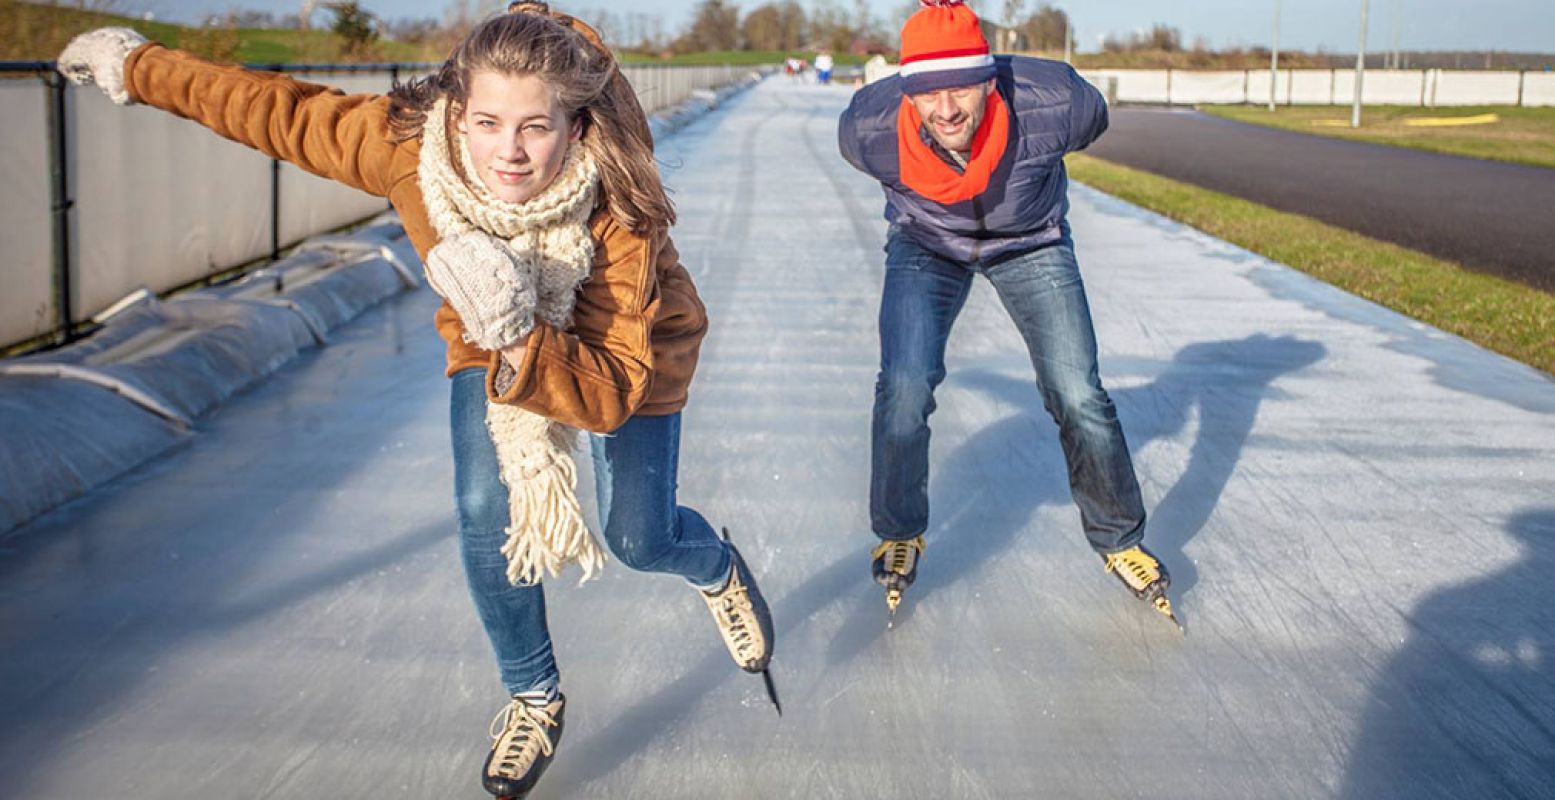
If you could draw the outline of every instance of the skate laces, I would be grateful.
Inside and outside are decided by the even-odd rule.
[[[548,706],[532,705],[520,698],[514,698],[511,703],[498,712],[490,725],[489,734],[494,740],[494,749],[499,751],[497,757],[492,760],[492,770],[495,774],[509,778],[520,778],[527,774],[539,755],[551,756],[555,750],[548,731],[558,725]]]
[[[1105,555],[1105,570],[1120,575],[1129,586],[1137,591],[1144,590],[1161,578],[1159,562],[1153,557],[1141,548],[1137,546],[1124,551]]]
[[[718,625],[731,649],[735,652],[736,658],[742,665],[755,662],[761,656],[757,651],[759,645],[751,628],[755,623],[755,612],[746,586],[739,579],[738,571],[731,568],[732,575],[723,590],[715,594],[704,593],[704,597],[714,615]]]
[[[916,557],[925,547],[922,535],[909,540],[886,540],[872,550],[872,558],[878,560],[884,558],[884,566],[887,571],[899,575],[910,575],[915,564]]]

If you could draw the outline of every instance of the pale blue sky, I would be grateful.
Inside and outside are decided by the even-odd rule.
[[[1555,0],[1371,0],[1368,50],[1391,49],[1396,27],[1400,46],[1405,49],[1490,49],[1532,52],[1555,52]],[[1052,4],[1070,11],[1082,50],[1095,50],[1100,36],[1108,33],[1125,34],[1160,22],[1180,29],[1187,43],[1202,35],[1214,47],[1233,45],[1267,45],[1271,37],[1275,0],[1198,0],[1163,3],[1159,0],[1079,0]],[[1361,0],[1282,0],[1281,47],[1353,53],[1358,40]],[[151,9],[159,18],[186,21],[233,8],[248,8],[295,14],[302,0],[120,0],[120,7],[131,10]],[[662,14],[668,31],[680,30],[697,0],[634,0],[627,2],[580,0],[554,4],[574,11],[595,8]],[[365,8],[386,18],[441,16],[449,0],[359,0]],[[904,0],[869,0],[877,16],[895,18]],[[1001,13],[1004,0],[975,0],[972,6],[991,16]],[[853,0],[830,0],[833,6],[851,10]],[[747,9],[760,5],[762,0],[744,0],[735,4]],[[1041,0],[1026,0],[1027,10],[1036,7]],[[808,8],[818,0],[800,0]]]

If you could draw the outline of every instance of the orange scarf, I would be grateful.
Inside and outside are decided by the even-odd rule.
[[[1008,108],[996,90],[988,96],[985,115],[972,141],[971,157],[963,173],[958,173],[939,156],[921,137],[922,120],[911,100],[903,96],[897,122],[901,181],[920,196],[945,205],[949,205],[971,199],[984,191],[1008,144],[1010,122]]]

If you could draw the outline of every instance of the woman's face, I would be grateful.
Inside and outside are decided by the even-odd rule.
[[[472,160],[482,183],[504,202],[517,203],[528,201],[545,189],[558,175],[569,147],[580,138],[581,127],[576,120],[569,121],[554,94],[543,80],[531,75],[510,75],[478,70],[471,75],[468,100],[459,121],[459,129],[466,134]]]

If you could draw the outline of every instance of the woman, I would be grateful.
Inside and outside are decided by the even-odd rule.
[[[653,160],[651,135],[635,94],[592,29],[539,3],[519,3],[475,28],[435,74],[380,95],[349,95],[275,74],[212,64],[149,42],[127,29],[103,29],[78,36],[59,57],[59,70],[78,83],[97,82],[118,104],[143,103],[194,120],[219,134],[316,173],[390,199],[426,266],[429,281],[444,299],[435,321],[448,346],[452,432],[460,539],[468,583],[510,699],[493,725],[494,745],[483,767],[483,785],[496,796],[524,797],[550,763],[563,727],[565,703],[546,625],[541,579],[576,561],[588,577],[604,560],[577,511],[569,444],[573,427],[590,430],[603,534],[617,558],[633,569],[678,575],[700,590],[737,665],[764,674],[774,645],[770,613],[740,553],[695,511],[676,505],[679,424],[706,325],[705,312],[667,234],[675,218]]]

